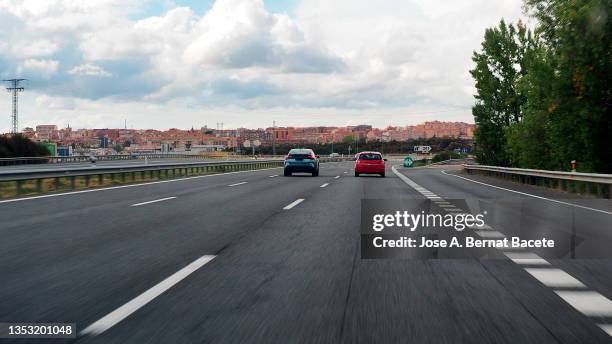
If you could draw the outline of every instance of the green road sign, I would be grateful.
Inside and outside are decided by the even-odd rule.
[[[404,158],[404,161],[403,166],[406,167],[413,167],[414,162],[412,158],[409,156],[408,156]]]

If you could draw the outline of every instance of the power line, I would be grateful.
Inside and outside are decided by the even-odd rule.
[[[8,82],[10,86],[6,88],[7,91],[12,92],[12,106],[11,123],[12,121],[11,133],[14,134],[18,133],[18,92],[24,92],[24,87],[19,84],[27,79],[8,79],[2,81]]]

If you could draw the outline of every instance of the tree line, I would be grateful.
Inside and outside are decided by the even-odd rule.
[[[20,134],[15,134],[11,135],[0,135],[0,158],[27,157],[36,157],[49,156],[49,151],[41,144],[35,142]]]
[[[427,139],[410,139],[406,141],[391,141],[387,142],[373,141],[367,141],[363,139],[356,140],[351,137],[351,140],[343,140],[334,144],[328,143],[323,144],[311,143],[297,144],[277,143],[275,151],[279,155],[284,155],[294,148],[311,148],[316,154],[323,155],[327,155],[333,153],[331,152],[348,155],[350,146],[350,153],[354,154],[360,151],[377,151],[386,154],[408,154],[413,153],[414,146],[419,145],[428,145],[432,147],[432,152],[451,151],[455,149],[462,149],[466,148],[470,150],[473,143],[469,140],[457,138],[443,137],[434,137]],[[271,155],[273,151],[272,145],[261,146],[256,148],[256,154],[261,155]],[[251,148],[242,148],[241,153],[249,156],[252,152]],[[227,151],[234,151],[228,147]]]
[[[612,97],[612,56],[611,33],[612,0],[525,0],[523,10],[536,24],[529,27],[520,21],[515,24],[501,20],[498,26],[486,30],[480,51],[473,53],[474,69],[470,71],[474,79],[477,93],[472,111],[477,127],[475,134],[477,160],[482,164],[553,170],[571,170],[571,160],[577,161],[577,170],[583,172],[612,173],[612,117],[609,110]]]

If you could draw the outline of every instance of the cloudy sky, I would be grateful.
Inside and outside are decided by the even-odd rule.
[[[522,17],[520,0],[216,0],[183,1],[89,0],[0,0],[0,75],[2,79],[19,77],[28,79],[20,99],[20,127],[54,123],[63,128],[69,121],[72,127],[122,127],[125,119],[131,128],[215,127],[217,122],[224,122],[224,127],[269,127],[274,119],[280,126],[370,124],[377,126],[415,124],[425,120],[472,121],[473,83],[468,71],[472,67],[471,52],[479,47],[485,28],[495,25],[501,18],[514,22]],[[9,131],[10,94],[0,96],[0,132]]]

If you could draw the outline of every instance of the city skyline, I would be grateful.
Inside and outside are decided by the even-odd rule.
[[[49,124],[38,125],[34,128],[27,127],[21,133],[29,138],[44,143],[53,143],[56,150],[63,155],[72,155],[76,149],[103,155],[114,154],[118,152],[144,153],[173,151],[195,152],[200,151],[207,152],[244,147],[246,141],[258,140],[264,146],[270,146],[274,143],[282,143],[299,145],[326,144],[354,140],[370,142],[389,142],[394,141],[405,142],[413,139],[427,139],[435,137],[455,138],[473,140],[475,125],[462,122],[448,122],[432,121],[416,125],[394,126],[383,128],[376,128],[371,125],[365,124],[354,126],[275,127],[257,128],[227,128],[217,123],[213,129],[206,126],[198,128],[182,129],[172,128],[164,131],[151,129],[105,128],[82,128],[76,129],[69,127],[59,129],[57,125]]]

